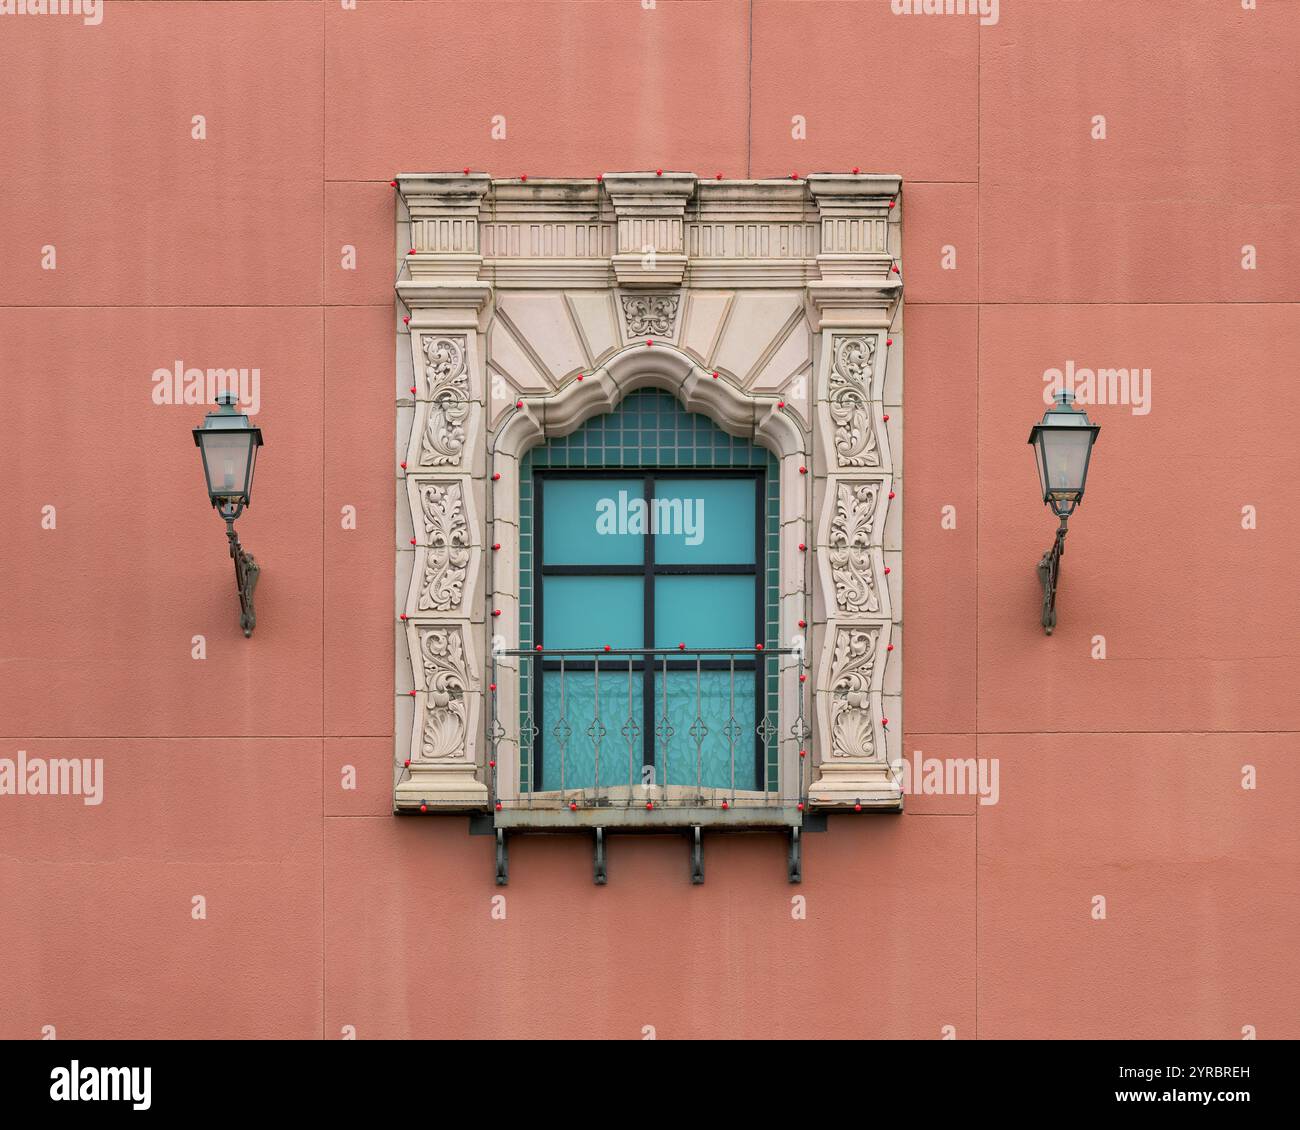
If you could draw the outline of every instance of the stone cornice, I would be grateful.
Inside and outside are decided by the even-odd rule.
[[[890,210],[902,184],[898,176],[813,173],[802,179],[699,180],[691,173],[621,172],[594,178],[493,179],[485,173],[399,174],[397,181],[411,216],[412,250],[406,261],[412,282],[461,286],[474,281],[501,289],[698,287],[708,289],[810,287],[810,300],[820,308],[886,304],[898,295],[889,229],[899,218]],[[425,291],[398,284],[407,305],[425,303]],[[857,296],[846,304],[845,290]]]

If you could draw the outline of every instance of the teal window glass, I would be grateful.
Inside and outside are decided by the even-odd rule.
[[[601,479],[584,478],[556,479],[547,484],[543,514],[544,530],[545,564],[641,564],[644,554],[643,539],[634,520],[638,510],[644,510],[644,480],[637,478]]]
[[[655,482],[654,515],[656,528],[654,553],[656,564],[753,564],[756,551],[756,478],[741,478],[662,478]]]
[[[727,670],[700,670],[681,670],[655,674],[655,718],[662,718],[666,702],[671,729],[657,728],[655,757],[656,781],[662,784],[666,774],[668,784],[742,790],[759,789],[755,753],[756,703],[754,663],[735,664],[734,673],[728,660]]]
[[[543,745],[541,790],[552,790],[640,784],[645,753],[638,733],[643,719],[644,678],[638,664],[631,672],[625,660],[600,664],[600,671],[565,670],[563,680],[555,670],[542,679],[541,741]],[[630,718],[636,727],[627,727],[628,737],[622,732]],[[599,696],[595,693],[599,677]]]
[[[644,582],[641,576],[547,576],[543,589],[542,631],[546,648],[596,648],[608,645],[615,648],[639,648],[643,646],[644,620]]]
[[[752,648],[755,642],[756,598],[754,576],[709,575],[657,576],[654,580],[655,647],[674,647],[684,642],[691,648]]]

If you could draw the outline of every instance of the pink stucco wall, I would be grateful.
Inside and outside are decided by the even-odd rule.
[[[983,1037],[1300,1037],[1300,691],[1295,374],[1300,352],[1300,4],[1276,0],[1001,0],[998,21],[893,14],[888,0],[605,0],[199,3],[109,3],[98,27],[73,17],[0,16],[0,485],[0,757],[103,757],[105,800],[0,796],[0,1037],[275,1037],[528,1036],[750,1036]],[[853,168],[903,174],[906,284],[906,752],[999,759],[1000,798],[912,797],[903,816],[838,817],[806,842],[804,885],[789,886],[779,837],[709,839],[704,886],[690,887],[680,839],[616,839],[606,888],[593,887],[589,844],[565,837],[515,840],[505,892],[492,885],[491,840],[467,835],[464,819],[392,817],[393,173],[468,166],[498,175],[574,176],[658,166],[743,177]],[[152,403],[152,372],[185,365],[259,367],[265,449],[243,536],[264,566],[255,637],[242,639],[221,526],[206,505],[191,436],[201,409]],[[1067,363],[1151,369],[1151,412],[1104,404],[1088,499],[1072,525],[1056,636],[1040,632],[1034,562],[1051,540],[1024,437],[1042,410],[1042,371]],[[358,270],[340,269],[342,244],[358,248]],[[357,766],[359,789],[340,789],[342,765]]]

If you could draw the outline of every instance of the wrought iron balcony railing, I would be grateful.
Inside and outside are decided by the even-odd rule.
[[[518,689],[492,690],[489,728],[492,791],[498,826],[713,825],[796,826],[801,823],[808,784],[806,673],[803,651],[795,648],[503,649],[492,656],[492,687],[501,687],[505,671],[516,672]],[[503,778],[503,748],[518,743],[518,778]]]

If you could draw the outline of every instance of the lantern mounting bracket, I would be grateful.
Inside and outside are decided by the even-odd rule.
[[[236,584],[241,607],[240,624],[246,638],[251,636],[256,622],[254,603],[254,591],[260,575],[260,567],[252,556],[241,545],[232,518],[227,518],[227,532],[230,554],[234,562]]]
[[[1039,579],[1043,589],[1043,600],[1041,621],[1045,634],[1051,636],[1057,621],[1055,603],[1059,585],[1060,569],[1060,560],[1063,554],[1064,541],[1067,530],[1068,515],[1061,515],[1053,546],[1044,554],[1037,566]]]

